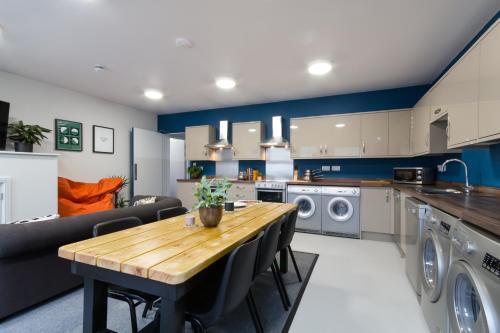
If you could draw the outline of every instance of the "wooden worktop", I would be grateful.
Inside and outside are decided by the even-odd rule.
[[[227,179],[232,183],[255,184],[255,181],[251,180],[240,180],[232,178]],[[177,179],[178,182],[198,182],[202,179]],[[217,179],[222,179],[224,178],[216,177],[207,177],[208,180]]]
[[[441,210],[446,212],[474,225],[494,234],[500,237],[500,196],[493,191],[488,191],[474,192],[469,196],[461,194],[434,194],[430,195],[417,191],[417,186],[393,184],[393,187],[400,190],[413,197]],[[433,188],[438,187],[447,187],[442,185],[435,186],[424,186]]]
[[[185,215],[148,224],[114,233],[63,246],[59,250],[59,257],[79,262],[146,278],[170,284],[178,284],[186,281],[231,251],[239,245],[255,236],[258,232],[290,211],[296,208],[296,205],[279,203],[259,203],[235,212],[224,213],[221,223],[215,228],[203,228],[197,212],[193,213],[196,220],[196,227],[185,227]]]

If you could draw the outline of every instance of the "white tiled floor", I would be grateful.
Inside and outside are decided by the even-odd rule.
[[[427,333],[428,330],[416,297],[405,275],[404,263],[394,243],[365,240],[357,240],[296,233],[292,246],[294,250],[319,253],[320,255],[290,330],[291,333],[367,332],[400,333]]]

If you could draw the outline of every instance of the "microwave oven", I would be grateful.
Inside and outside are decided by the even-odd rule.
[[[427,167],[399,167],[393,169],[393,183],[411,184],[420,185],[425,185],[434,184],[436,175],[435,168]]]

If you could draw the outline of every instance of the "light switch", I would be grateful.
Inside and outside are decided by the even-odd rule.
[[[330,166],[322,166],[321,170],[324,171],[329,172],[330,170]]]
[[[341,167],[339,166],[331,166],[331,171],[338,172],[342,171],[341,170]]]

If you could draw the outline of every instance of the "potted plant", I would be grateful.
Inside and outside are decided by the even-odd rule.
[[[227,178],[218,181],[214,180],[208,181],[204,175],[197,187],[195,194],[194,194],[198,201],[194,208],[199,210],[199,215],[202,222],[205,227],[216,227],[219,223],[222,217],[223,211],[223,206],[227,198],[227,192],[232,185]],[[215,191],[211,190],[215,184]]]
[[[203,169],[200,166],[196,165],[191,165],[187,170],[190,176],[190,179],[198,179],[201,177]]]
[[[17,122],[8,124],[8,138],[15,142],[15,152],[33,152],[33,144],[41,145],[42,141],[47,138],[44,134],[52,131],[48,129],[37,125],[29,125],[25,124],[21,121]]]

